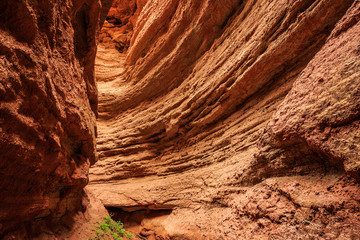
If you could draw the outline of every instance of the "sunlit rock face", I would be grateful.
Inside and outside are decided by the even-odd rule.
[[[308,1],[304,0],[272,1],[267,0],[247,1],[231,0],[221,1],[199,0],[148,0],[138,15],[134,14],[136,22],[131,33],[126,35],[131,44],[121,49],[103,43],[99,45],[96,67],[99,91],[99,113],[97,146],[99,160],[90,171],[90,187],[107,207],[116,207],[133,213],[134,217],[142,210],[166,211],[137,220],[139,232],[142,236],[185,239],[258,239],[270,236],[281,239],[313,238],[336,239],[360,238],[359,139],[359,58],[360,2],[352,0],[339,1],[333,0]],[[114,9],[113,16],[119,13],[118,22],[123,23],[132,16],[122,15]],[[112,18],[108,18],[112,31],[117,23]],[[126,5],[131,6],[131,1],[122,1]]]
[[[85,207],[82,190],[88,182],[88,167],[96,161],[95,143],[97,96],[94,74],[94,60],[96,52],[96,34],[98,30],[100,3],[96,0],[83,0],[19,1],[3,0],[0,4],[0,153],[0,236],[12,230],[21,231],[23,235],[15,237],[19,239],[25,239],[27,234],[38,234],[38,229],[47,225],[55,224],[69,214]]]

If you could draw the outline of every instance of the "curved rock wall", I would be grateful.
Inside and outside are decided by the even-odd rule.
[[[291,90],[270,120],[259,144],[261,150],[258,156],[260,161],[273,162],[267,167],[275,167],[277,172],[280,166],[295,166],[299,167],[303,164],[311,164],[315,160],[327,167],[336,166],[354,177],[359,179],[360,139],[359,131],[360,101],[359,97],[360,88],[359,84],[360,64],[360,40],[358,18],[360,12],[358,2],[337,25],[325,45],[316,55],[301,73]]]
[[[38,234],[40,228],[55,224],[73,211],[84,210],[83,189],[88,182],[88,167],[96,161],[95,143],[97,100],[97,90],[94,77],[94,60],[96,52],[96,36],[98,28],[100,5],[98,0],[44,1],[17,1],[5,0],[0,2],[0,155],[0,235],[14,229],[23,233],[16,239],[26,239],[25,235]],[[29,222],[24,229],[23,223]]]
[[[135,214],[137,210],[171,210],[169,215],[141,220],[142,236],[160,235],[165,238],[194,239],[251,239],[271,236],[279,239],[314,238],[359,238],[359,186],[358,179],[359,117],[359,58],[359,1],[351,0],[340,1],[332,0],[243,1],[231,0],[226,1],[188,0],[173,1],[151,0],[144,7],[139,17],[126,55],[111,50],[99,52],[96,65],[99,82],[98,161],[90,171],[90,187],[107,207],[117,207]]]

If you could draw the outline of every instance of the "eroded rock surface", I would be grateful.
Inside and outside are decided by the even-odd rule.
[[[95,142],[97,99],[97,92],[94,76],[94,61],[96,50],[96,36],[98,29],[100,2],[96,0],[46,1],[19,1],[3,0],[0,5],[0,160],[0,236],[16,229],[20,235],[14,237],[18,239],[25,239],[33,234],[38,234],[46,227],[58,226],[60,221],[71,219],[71,215],[80,210],[85,211],[87,205],[82,201],[86,198],[83,189],[88,182],[88,167],[96,161]]]
[[[120,52],[125,52],[129,48],[130,42],[131,37],[139,15],[148,0],[116,0],[112,1],[106,0],[102,0],[104,7],[103,11],[108,14],[102,14],[102,18],[99,20],[102,25],[102,30],[99,36],[99,40],[102,46],[109,48],[116,48]],[[107,5],[110,5],[108,9]]]
[[[90,171],[90,187],[106,206],[132,212],[135,218],[140,210],[169,210],[167,214],[137,220],[139,234],[144,238],[199,239],[259,239],[269,237],[277,239],[355,239],[360,237],[358,148],[359,144],[359,1],[348,0],[342,1],[331,0],[247,1],[228,0],[224,1],[196,0],[150,1],[142,9],[132,36],[130,47],[124,55],[100,45],[96,65],[99,93],[98,150],[100,159]]]
[[[359,9],[354,6],[338,24],[324,46],[316,55],[302,72],[296,81],[292,89],[271,119],[260,142],[261,151],[259,157],[272,164],[276,164],[276,169],[280,170],[279,166],[297,166],[317,162],[327,167],[335,165],[354,177],[359,177],[360,163],[360,134],[359,130],[360,102],[360,87],[359,83],[360,75],[360,42]]]

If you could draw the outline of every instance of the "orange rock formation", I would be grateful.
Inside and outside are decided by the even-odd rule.
[[[129,47],[130,43],[130,39],[137,21],[139,15],[147,0],[116,1],[112,3],[114,4],[108,9],[106,7],[105,12],[107,13],[106,17],[101,19],[101,24],[106,18],[106,20],[102,26],[102,30],[99,37],[99,42],[106,46],[118,49],[118,51],[123,52]],[[104,5],[108,4],[109,1],[103,0]]]
[[[2,0],[0,6],[0,238],[9,239],[87,239],[97,219],[106,214],[103,205],[124,221],[140,239],[358,239],[360,235],[360,117],[360,0],[243,0],[82,0],[18,1]]]
[[[358,238],[360,230],[359,157],[359,55],[360,1],[321,0],[317,1],[296,0],[284,1],[219,1],[201,0],[155,1],[150,0],[142,10],[132,35],[129,49],[123,54],[111,49],[107,43],[100,45],[96,65],[99,90],[98,150],[99,160],[90,171],[90,188],[105,205],[131,212],[143,237],[173,239],[257,239],[271,237],[282,239],[311,238],[335,239],[340,238]],[[140,210],[160,210],[157,216],[147,215]],[[138,214],[144,214],[144,220],[139,220]]]

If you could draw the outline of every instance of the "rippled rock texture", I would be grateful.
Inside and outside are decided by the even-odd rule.
[[[83,191],[88,182],[88,167],[96,161],[95,141],[97,102],[97,92],[94,75],[94,62],[96,51],[96,36],[98,29],[100,2],[96,0],[86,0],[17,1],[5,0],[0,2],[0,160],[0,236],[9,231],[17,230],[20,234],[15,239],[25,239],[26,235],[37,234],[44,228],[58,225],[58,221],[65,221],[69,226],[73,225],[70,215],[79,210],[85,211],[88,198]]]
[[[143,238],[161,237],[175,239],[258,239],[262,238],[287,239],[355,239],[360,237],[359,130],[360,2],[353,0],[289,0],[285,1],[253,0],[226,0],[222,1],[200,0],[149,0],[142,10],[131,35],[130,47],[121,53],[105,44],[99,45],[96,67],[99,91],[98,150],[99,160],[90,171],[90,187],[107,207],[113,207],[130,212]]]

